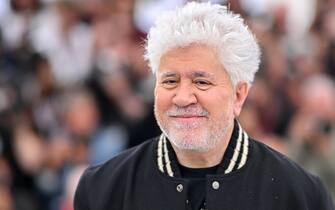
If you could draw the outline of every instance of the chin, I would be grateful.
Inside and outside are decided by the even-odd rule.
[[[174,142],[171,143],[174,144],[178,149],[186,151],[204,152],[207,152],[214,148],[215,147],[211,145],[195,144],[197,143],[191,144],[186,144],[182,142],[177,143],[177,144]]]
[[[176,133],[171,133],[167,135],[171,143],[177,147],[178,149],[185,150],[194,151],[205,152],[210,150],[216,146],[216,143],[211,139],[210,139],[208,135],[204,134],[205,133],[200,134],[197,132],[192,132],[186,136],[184,131],[183,133],[179,135]]]

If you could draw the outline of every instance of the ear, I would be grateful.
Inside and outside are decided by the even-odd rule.
[[[246,81],[242,81],[238,83],[235,88],[235,92],[234,109],[234,116],[237,117],[240,115],[241,110],[249,91],[249,86],[247,82]]]

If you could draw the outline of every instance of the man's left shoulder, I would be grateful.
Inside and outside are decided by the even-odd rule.
[[[295,200],[299,200],[314,209],[334,209],[334,205],[330,195],[321,181],[318,177],[308,172],[295,162],[283,154],[256,140],[250,139],[252,149],[253,163],[253,170],[257,175],[267,179],[267,177],[276,189],[286,193],[289,198],[287,199]]]
[[[300,183],[305,187],[309,187],[313,188],[320,185],[320,179],[316,176],[307,171],[302,167],[298,164],[285,155],[258,141],[253,139],[251,139],[254,159],[261,163],[262,170],[269,173],[275,174],[275,175],[284,177],[287,182],[295,185]]]

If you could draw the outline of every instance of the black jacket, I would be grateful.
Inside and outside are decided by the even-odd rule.
[[[242,129],[235,126],[232,136],[217,174],[213,175],[207,175],[206,199],[206,209],[215,210],[335,210],[330,196],[318,178],[308,173],[286,157],[263,144],[249,138]],[[75,210],[182,210],[191,209],[187,198],[188,180],[181,178],[176,163],[176,158],[171,146],[162,134],[160,139],[153,139],[126,151],[102,165],[88,168],[84,173],[80,181],[75,195],[74,206]]]

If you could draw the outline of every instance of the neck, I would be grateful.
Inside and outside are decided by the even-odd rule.
[[[191,168],[205,168],[212,167],[217,165],[221,162],[233,132],[234,124],[234,123],[230,126],[229,126],[223,138],[214,148],[208,151],[202,152],[204,151],[185,150],[177,148],[175,145],[171,144],[176,154],[179,163],[184,166]]]

